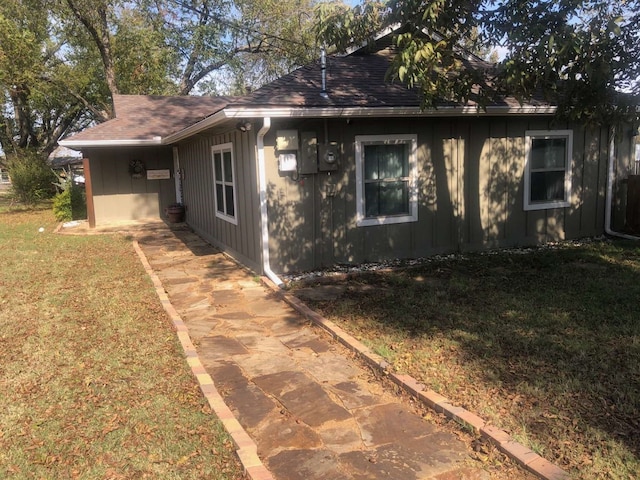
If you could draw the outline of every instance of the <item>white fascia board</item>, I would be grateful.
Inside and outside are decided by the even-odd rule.
[[[246,107],[225,109],[228,118],[262,117],[267,116],[274,118],[319,118],[342,117],[398,117],[407,116],[430,117],[465,116],[527,115],[554,115],[558,108],[554,106],[536,106],[506,107],[500,106],[488,107],[484,110],[471,106],[463,107],[440,107],[436,109],[427,109],[423,110],[418,107],[314,107],[301,108],[281,107],[256,108]]]
[[[126,146],[148,146],[161,145],[162,141],[161,137],[154,137],[151,139],[125,139],[117,140],[119,139],[101,140],[60,140],[58,144],[65,147],[76,150],[84,148],[100,148]]]

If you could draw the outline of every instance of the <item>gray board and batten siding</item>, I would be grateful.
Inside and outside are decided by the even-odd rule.
[[[269,247],[271,268],[278,273],[315,269],[337,264],[353,264],[399,258],[415,258],[450,252],[528,245],[603,234],[609,140],[607,129],[574,128],[571,176],[571,204],[566,208],[524,211],[525,132],[532,130],[567,130],[570,126],[553,124],[551,117],[478,117],[456,118],[329,119],[325,120],[275,119],[264,140],[267,175],[267,201],[269,220]],[[187,208],[187,222],[196,232],[256,271],[262,272],[261,224],[255,136],[262,120],[255,120],[252,132],[227,129],[203,132],[178,144],[179,165],[183,171],[183,200]],[[100,222],[163,216],[164,207],[176,200],[172,150],[170,146],[108,149],[92,149],[86,153],[91,163],[96,219]],[[418,146],[418,220],[414,222],[373,226],[356,226],[356,192],[355,139],[357,135],[416,134]],[[319,144],[327,139],[338,144],[339,155],[337,171],[295,176],[278,172],[274,140],[281,129],[315,134]],[[212,147],[231,143],[236,182],[236,224],[216,216]],[[171,180],[132,179],[127,169],[131,159],[143,159],[148,169],[171,169]],[[617,146],[616,179],[625,179],[630,172],[633,140],[623,134]],[[614,184],[614,228],[623,228],[626,192],[624,182]]]
[[[179,155],[180,167],[183,172],[182,186],[183,192],[183,201],[187,208],[186,221],[193,230],[209,242],[224,250],[253,270],[262,271],[262,249],[260,241],[260,215],[256,157],[255,132],[241,132],[234,129],[226,132],[208,132],[189,139],[179,145]],[[236,183],[236,224],[216,216],[215,191],[212,152],[212,147],[231,143]]]
[[[338,263],[355,264],[400,258],[415,258],[450,252],[530,245],[604,234],[605,195],[609,149],[608,129],[574,128],[571,174],[571,200],[569,208],[524,211],[525,132],[532,130],[566,130],[570,126],[553,124],[550,117],[475,117],[477,118],[377,119],[329,120],[327,126],[328,141],[337,142],[340,150],[338,170],[293,178],[278,172],[274,144],[277,130],[296,129],[300,132],[316,131],[318,142],[325,141],[324,121],[274,121],[265,141],[265,153],[267,168],[270,248],[271,268],[278,273],[315,269]],[[370,226],[356,226],[356,175],[354,146],[356,135],[373,135],[378,134],[418,134],[418,218],[417,222]],[[624,136],[618,146],[619,178],[626,178],[633,140]],[[623,217],[622,205],[617,201],[614,207],[614,221],[619,227]],[[617,200],[625,196],[617,186],[614,194]]]
[[[159,147],[132,147],[83,149],[83,155],[89,159],[96,224],[107,224],[113,222],[148,219],[155,219],[163,217],[164,207],[176,201],[174,179],[150,180],[143,178],[132,178],[129,169],[129,161],[138,160],[144,164],[147,170],[170,170],[173,178],[173,160],[171,147],[157,146]]]

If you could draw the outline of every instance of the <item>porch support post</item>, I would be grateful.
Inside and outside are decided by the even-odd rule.
[[[93,197],[92,188],[92,180],[90,168],[90,163],[88,158],[83,157],[83,172],[85,179],[85,189],[87,208],[88,223],[90,228],[95,228],[96,221],[95,220],[95,213]]]

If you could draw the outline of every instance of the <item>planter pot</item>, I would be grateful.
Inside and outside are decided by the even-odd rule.
[[[169,222],[172,223],[179,223],[184,222],[185,216],[185,207],[182,205],[171,205],[165,208],[165,213]]]

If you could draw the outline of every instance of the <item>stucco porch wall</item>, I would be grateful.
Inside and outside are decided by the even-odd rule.
[[[164,217],[164,207],[176,201],[172,151],[170,147],[136,147],[128,148],[92,149],[83,151],[84,157],[89,158],[91,188],[92,192],[96,225],[124,221],[144,219],[158,219]],[[149,180],[145,178],[133,178],[129,172],[129,164],[130,160],[140,160],[148,170],[170,170],[171,179]]]

